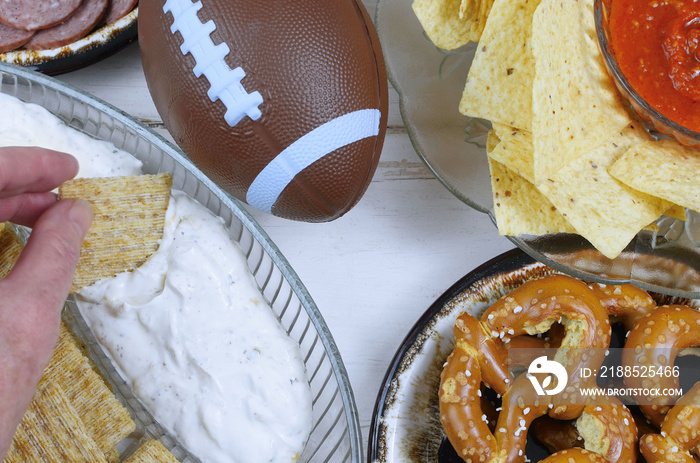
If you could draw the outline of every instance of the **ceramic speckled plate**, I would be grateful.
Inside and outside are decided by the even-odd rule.
[[[444,437],[438,414],[438,390],[442,368],[454,345],[452,330],[454,322],[461,312],[469,312],[478,317],[494,302],[528,280],[555,273],[554,269],[534,260],[521,250],[517,249],[503,254],[487,262],[464,276],[435,301],[414,325],[400,346],[388,369],[376,402],[368,443],[368,462],[373,463],[463,463]],[[528,439],[526,453],[529,461],[538,461],[550,454],[534,439]],[[697,308],[700,301],[651,293],[658,304],[687,304]],[[682,386],[689,388],[698,380],[697,359],[690,354],[681,366],[682,371],[695,370],[687,385],[681,377]]]
[[[137,36],[137,29],[138,7],[125,16],[113,23],[97,29],[82,39],[62,47],[39,51],[19,50],[0,53],[0,61],[21,66],[50,75],[56,75],[81,68],[112,55],[136,40]]]
[[[522,251],[514,250],[497,257],[469,273],[457,282],[435,301],[413,327],[397,352],[388,370],[376,403],[368,444],[368,461],[372,463],[408,462],[427,463],[461,461],[458,457],[451,455],[451,447],[443,444],[443,432],[438,416],[438,391],[441,369],[454,346],[452,327],[457,316],[465,310],[479,316],[490,304],[530,279],[546,275],[554,272],[551,268],[535,261]]]

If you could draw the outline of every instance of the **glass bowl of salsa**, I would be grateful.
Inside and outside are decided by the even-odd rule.
[[[656,131],[676,139],[683,144],[700,146],[700,0],[595,0],[595,20],[598,40],[605,63],[620,92],[639,116],[651,125]]]

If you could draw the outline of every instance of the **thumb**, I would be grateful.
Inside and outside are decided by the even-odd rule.
[[[6,278],[12,289],[18,292],[26,291],[33,294],[33,302],[36,307],[53,307],[60,311],[70,290],[74,272],[78,262],[82,243],[93,218],[92,206],[85,200],[61,200],[45,211],[35,223],[27,244],[13,270]]]

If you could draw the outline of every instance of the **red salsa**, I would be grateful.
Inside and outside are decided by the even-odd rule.
[[[611,0],[609,22],[611,47],[620,69],[634,89],[651,105],[668,118],[692,130],[700,132],[700,0]]]

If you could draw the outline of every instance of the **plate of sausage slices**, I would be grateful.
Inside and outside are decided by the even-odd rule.
[[[0,3],[0,61],[23,66],[52,76],[77,69],[109,56],[137,39],[138,0],[9,0]]]
[[[697,300],[652,293],[630,284],[607,285],[586,282],[555,271],[517,249],[501,255],[466,274],[433,303],[412,328],[393,357],[377,397],[368,441],[368,462],[437,462],[441,463],[480,462],[642,462],[667,461],[670,453],[677,454],[677,461],[694,461],[698,439],[692,425],[700,416],[700,375],[694,349],[700,340],[700,313]]]

